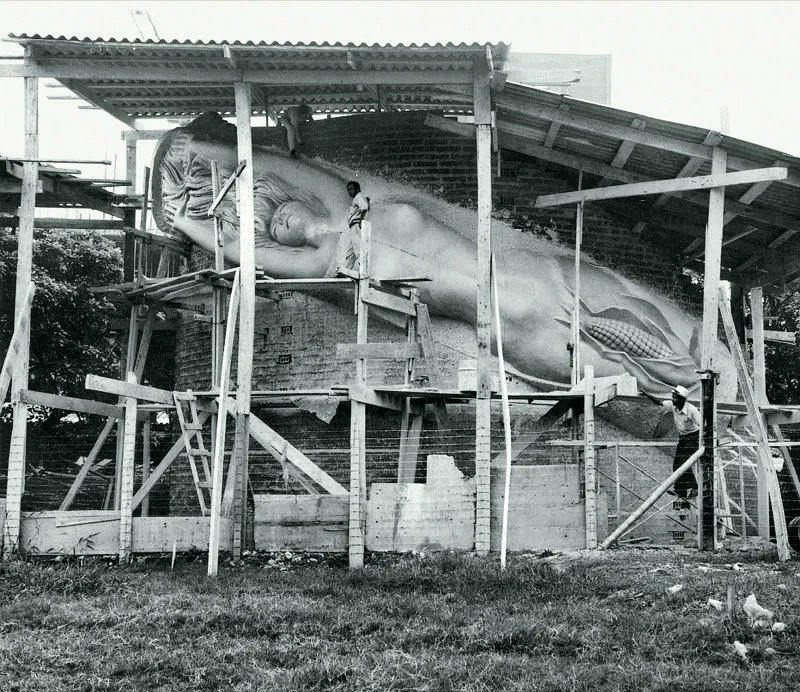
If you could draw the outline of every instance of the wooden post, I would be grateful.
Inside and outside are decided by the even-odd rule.
[[[505,470],[503,506],[501,533],[501,554],[500,559],[501,569],[505,569],[506,563],[508,520],[510,497],[511,455],[512,442],[511,435],[510,412],[502,340],[499,299],[496,276],[496,265],[493,253],[491,259],[491,266],[493,299],[498,361],[499,379],[502,402],[505,449]]]
[[[220,538],[220,526],[223,483],[223,478],[227,416],[228,394],[227,389],[233,349],[240,285],[238,269],[234,276],[229,308],[220,375],[218,381],[219,386],[218,413],[214,444],[212,451],[212,485],[208,567],[208,576],[216,576],[218,569],[218,554]]]
[[[581,366],[580,353],[580,259],[582,240],[584,202],[579,202],[576,207],[576,232],[574,266],[575,277],[574,298],[572,321],[572,345],[571,382],[574,387],[580,380]],[[578,190],[582,189],[582,170],[579,170],[578,185]]]
[[[475,477],[476,489],[475,550],[480,555],[487,555],[490,549],[490,483],[491,449],[491,326],[492,319],[491,298],[491,109],[490,76],[487,64],[479,63],[475,66],[473,92],[477,147],[478,218],[477,241],[477,304],[476,327],[477,346],[476,363],[477,388],[476,397],[476,466]]]
[[[126,163],[125,176],[126,180],[130,181],[130,185],[126,188],[129,195],[136,195],[137,179],[137,145],[138,141],[135,139],[126,139]]]
[[[709,200],[708,223],[706,228],[705,249],[704,296],[701,365],[701,370],[714,370],[713,357],[717,342],[718,308],[718,297],[720,276],[724,207],[724,187],[716,187],[709,190]],[[727,166],[727,154],[724,150],[714,147],[712,157],[712,175],[725,173]]]
[[[136,236],[132,233],[126,231],[123,240],[123,281],[127,282],[131,282],[135,279],[136,240]],[[124,220],[126,228],[135,228],[136,224],[136,209],[130,208],[125,210],[124,215]]]
[[[422,427],[422,414],[412,413],[412,400],[409,396],[403,399],[401,417],[400,446],[398,460],[397,483],[413,483],[415,478],[421,431]],[[418,323],[418,318],[416,314],[406,316],[406,335],[407,343],[417,343]],[[404,383],[407,388],[413,380],[416,362],[414,358],[408,358],[405,363]],[[411,297],[416,303],[417,297],[417,289],[411,289]]]
[[[249,447],[248,442],[250,406],[252,386],[252,367],[254,346],[255,310],[255,239],[254,224],[255,218],[253,180],[254,176],[251,119],[251,85],[237,81],[234,85],[236,104],[238,159],[246,163],[237,180],[237,190],[239,194],[240,224],[240,291],[237,378],[237,411],[236,434],[232,464],[244,464]],[[219,421],[220,426],[225,421]]]
[[[15,293],[15,325],[25,325],[19,339],[19,360],[12,379],[13,422],[8,465],[6,495],[6,512],[3,534],[4,553],[9,554],[15,551],[19,545],[22,495],[24,490],[27,432],[27,405],[19,401],[18,392],[28,386],[30,334],[30,304],[27,299],[32,289],[32,259],[34,220],[36,205],[36,192],[38,177],[38,79],[25,77],[24,82],[25,104],[25,157],[32,160],[23,163],[23,178],[19,214],[17,271]]]
[[[139,383],[134,371],[137,350],[138,334],[138,305],[132,305],[129,317],[129,324],[126,353],[124,359],[120,364],[120,379],[130,382]],[[117,420],[117,431],[115,464],[114,509],[121,510],[121,501],[123,466],[125,431],[125,425],[126,417]],[[121,397],[119,402],[124,403],[125,399]]]
[[[147,230],[147,219],[149,203],[150,177],[151,169],[145,166],[144,173],[144,183],[141,206],[139,230],[144,234]],[[143,237],[137,237],[135,241],[136,255],[136,279],[137,283],[142,284],[145,278],[146,268],[144,258],[145,246]]]
[[[117,490],[117,495],[119,499],[120,523],[119,528],[119,560],[127,560],[130,556],[132,548],[132,503],[134,483],[135,461],[135,449],[137,414],[137,399],[133,397],[126,397],[123,441],[122,450],[122,457],[118,464],[121,468],[120,480]]]
[[[786,523],[782,497],[777,476],[768,445],[766,429],[756,400],[752,383],[746,371],[743,354],[736,338],[728,295],[724,285],[720,288],[720,309],[729,345],[732,351],[739,378],[740,387],[752,422],[756,438],[757,464],[759,469],[763,474],[763,483],[767,487],[772,510],[779,560],[786,561],[790,556]],[[763,524],[759,511],[759,534],[769,540],[769,514]],[[759,486],[762,482],[762,476],[758,475]],[[766,528],[766,535],[762,534],[762,528]]]
[[[721,264],[721,256],[724,222],[724,187],[716,187],[709,190],[709,206],[705,240],[704,298],[701,355],[701,370],[705,377],[712,377],[715,370],[714,357],[718,339],[717,332],[719,317],[719,291]],[[699,503],[700,517],[707,516],[707,512],[711,512],[710,524],[699,520],[698,545],[707,549],[713,549],[715,537],[714,476],[717,455],[716,442],[716,433],[714,425],[715,412],[711,409],[707,414],[708,424],[704,425],[703,438],[705,451],[698,465],[699,486],[702,491],[698,499]],[[712,152],[711,175],[725,174],[727,169],[727,153],[722,149],[715,147]],[[710,503],[710,509],[705,507]]]
[[[363,568],[364,560],[366,488],[366,408],[364,403],[351,400],[350,447],[351,451],[350,464],[349,540],[348,545],[349,565],[351,569]],[[371,222],[361,222],[361,240],[358,262],[357,331],[356,340],[359,345],[367,342],[368,314],[368,304],[361,299],[369,290]],[[358,358],[355,364],[355,385],[362,389],[367,386],[367,364],[365,358]]]
[[[585,366],[584,385],[584,465],[586,549],[593,549],[597,547],[597,490],[595,436],[595,422],[594,407],[595,403],[594,380],[594,370],[592,365]]]
[[[750,290],[750,301],[752,325],[753,355],[753,374],[754,394],[760,407],[768,404],[766,391],[764,326],[763,307],[763,287],[755,287]]]
[[[700,493],[699,503],[700,513],[698,520],[698,549],[705,551],[714,550],[716,546],[715,485],[714,461],[717,455],[706,453],[701,458],[701,470],[699,487]],[[701,406],[702,436],[702,444],[707,451],[714,444],[716,436],[715,413],[715,374],[707,371],[701,374],[702,398]],[[711,457],[711,465],[708,464],[708,457]]]
[[[142,484],[146,483],[150,475],[151,453],[151,414],[148,413],[142,428],[142,445],[143,449],[142,460]],[[141,506],[141,516],[146,518],[149,514],[149,493],[143,500]]]

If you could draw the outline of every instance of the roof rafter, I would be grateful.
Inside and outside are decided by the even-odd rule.
[[[610,164],[613,168],[623,168],[637,144],[627,139],[622,141],[615,155]],[[642,130],[646,129],[646,121],[635,117],[631,123],[631,128]],[[608,179],[603,178],[599,181],[598,186],[602,186],[608,183]]]
[[[102,99],[95,97],[85,83],[78,80],[71,79],[63,81],[63,84],[79,97],[95,107],[104,110],[127,126],[136,129],[135,117],[131,117],[130,115]]]

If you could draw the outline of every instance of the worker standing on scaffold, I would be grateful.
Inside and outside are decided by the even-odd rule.
[[[679,436],[673,463],[673,472],[683,465],[699,447],[699,433],[701,422],[700,410],[687,401],[689,393],[685,387],[679,385],[674,388],[671,395],[671,400],[661,400],[645,392],[640,390],[642,394],[656,404],[664,407],[672,412],[673,420]],[[693,470],[686,472],[676,480],[673,490],[668,490],[667,493],[686,499],[698,496],[698,488]]]
[[[346,189],[352,201],[349,209],[348,218],[348,226],[351,242],[351,246],[348,251],[347,256],[347,268],[353,268],[360,253],[361,231],[361,225],[370,209],[370,200],[361,191],[360,184],[356,181],[349,181],[346,185]]]

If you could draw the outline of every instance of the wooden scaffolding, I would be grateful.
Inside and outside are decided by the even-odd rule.
[[[16,549],[21,537],[28,403],[40,403],[107,417],[100,439],[119,427],[118,471],[113,516],[95,516],[98,525],[112,525],[118,553],[125,558],[134,550],[163,546],[165,538],[153,522],[137,534],[133,523],[156,518],[132,517],[160,476],[185,450],[203,521],[192,524],[209,538],[209,573],[216,574],[218,546],[242,549],[241,523],[249,444],[251,436],[299,478],[309,479],[332,494],[349,495],[349,563],[356,568],[363,562],[364,504],[364,422],[366,405],[387,406],[403,412],[400,478],[412,478],[421,398],[442,402],[435,393],[367,388],[365,360],[388,353],[405,360],[407,384],[418,356],[433,360],[426,307],[417,300],[412,277],[371,277],[367,251],[362,252],[357,275],[314,282],[314,288],[357,290],[357,343],[343,345],[340,353],[355,360],[356,383],[345,391],[328,392],[351,401],[351,490],[343,488],[253,414],[250,406],[255,399],[286,396],[285,392],[253,392],[252,371],[256,293],[312,286],[301,282],[275,282],[257,273],[254,255],[254,233],[252,113],[276,114],[269,88],[297,85],[300,91],[284,102],[313,95],[315,87],[335,82],[374,96],[378,109],[389,109],[389,94],[402,106],[424,84],[426,104],[445,103],[472,111],[474,123],[438,123],[451,131],[468,132],[476,140],[478,281],[476,303],[475,551],[486,555],[491,545],[490,441],[492,296],[491,279],[492,149],[497,143],[497,105],[517,116],[546,121],[544,145],[527,125],[504,122],[503,138],[514,150],[625,184],[538,198],[537,205],[578,204],[580,222],[584,203],[596,200],[659,194],[659,200],[682,190],[695,201],[702,190],[709,190],[707,228],[698,241],[705,244],[705,295],[701,367],[704,387],[704,494],[713,494],[715,417],[713,345],[716,341],[721,252],[726,215],[725,186],[746,184],[749,190],[731,207],[738,214],[789,230],[769,242],[773,250],[796,231],[797,222],[783,214],[756,212],[747,207],[772,181],[783,180],[795,187],[800,184],[779,162],[767,169],[744,156],[730,161],[719,137],[709,136],[700,144],[667,134],[652,134],[640,123],[605,122],[600,113],[572,115],[568,107],[536,104],[520,84],[505,89],[505,45],[383,48],[398,60],[418,60],[417,69],[385,69],[383,56],[373,66],[369,52],[334,45],[315,51],[320,69],[309,69],[302,50],[293,69],[274,69],[272,50],[291,62],[293,46],[200,45],[201,59],[176,71],[177,54],[196,46],[147,45],[135,54],[154,53],[145,63],[99,64],[93,56],[91,43],[69,42],[82,60],[59,60],[60,40],[22,37],[27,49],[24,65],[3,65],[0,76],[23,78],[25,98],[25,147],[20,169],[15,330],[0,383],[11,388],[14,412],[4,529],[6,551]],[[117,395],[116,404],[44,395],[27,389],[33,229],[39,189],[38,84],[41,76],[68,80],[71,88],[98,103],[90,85],[105,80],[156,80],[160,89],[181,78],[201,89],[218,87],[220,80],[233,87],[234,104],[219,104],[236,115],[240,230],[238,270],[226,271],[217,252],[214,269],[181,277],[143,281],[133,252],[128,254],[126,297],[131,303],[128,346],[123,377],[119,381],[89,376],[86,387]],[[214,295],[213,388],[207,392],[168,392],[140,383],[158,305],[173,304],[187,310],[201,291]],[[135,437],[140,420],[147,430],[149,414],[157,407],[174,407],[180,418],[181,438],[147,476],[138,491],[134,486]],[[648,180],[622,169],[637,144],[690,158],[673,180]],[[620,139],[620,148],[610,165],[553,149],[560,132],[575,128],[586,135]],[[375,345],[365,341],[369,310],[374,305],[395,310],[407,317],[408,337],[404,345]],[[553,393],[556,412],[583,399],[588,413],[599,391],[576,366],[575,391]],[[759,530],[769,536],[769,501],[780,525],[779,497],[765,462],[760,490]],[[745,393],[748,412],[755,420],[767,416],[762,363],[757,365],[755,388]],[[701,547],[713,548],[713,503],[705,505]],[[136,116],[99,98],[108,112],[136,130]],[[228,415],[233,420],[234,438],[225,479],[223,461]],[[236,390],[228,392],[234,331],[238,331]],[[135,183],[135,142],[144,132],[127,137],[129,177]],[[88,474],[103,444],[98,438],[75,484]],[[214,419],[213,441],[202,437],[202,425]],[[711,175],[691,177],[706,160],[711,162]],[[587,468],[587,511],[595,483]],[[779,549],[785,558],[785,529],[778,528]],[[77,490],[71,489],[61,508],[66,512]],[[145,227],[129,232],[130,246]],[[585,458],[590,461],[593,447],[587,442]],[[368,231],[362,239],[362,248],[369,248]],[[345,93],[341,103],[350,104],[352,96]],[[575,327],[575,353],[581,330]]]

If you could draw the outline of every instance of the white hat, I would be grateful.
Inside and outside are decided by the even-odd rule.
[[[688,399],[689,393],[689,391],[684,387],[679,385],[675,387],[673,391],[680,396],[685,399]]]

